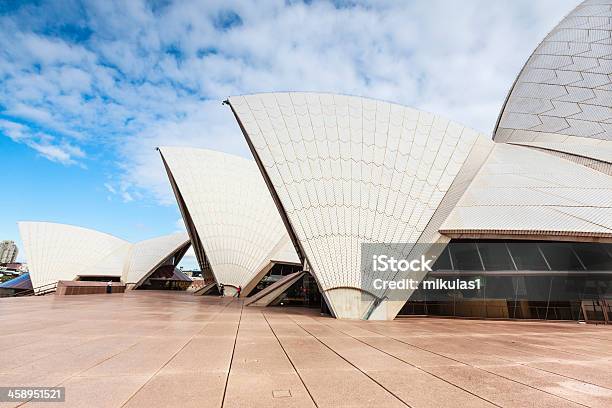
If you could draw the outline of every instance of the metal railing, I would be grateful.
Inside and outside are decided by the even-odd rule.
[[[583,301],[581,302],[581,306],[585,322],[593,324],[612,324],[612,299],[601,298],[599,299],[595,299]]]

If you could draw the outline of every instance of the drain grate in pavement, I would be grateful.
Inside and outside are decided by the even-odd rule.
[[[272,390],[273,398],[288,398],[292,396],[290,390]]]

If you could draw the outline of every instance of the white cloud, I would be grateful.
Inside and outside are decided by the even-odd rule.
[[[35,131],[28,127],[19,123],[0,119],[0,133],[4,134],[16,142],[25,144],[49,160],[66,165],[77,164],[77,159],[81,159],[86,156],[80,147],[73,145],[66,141],[57,141],[56,138],[43,132]]]
[[[59,2],[23,6],[0,19],[0,114],[22,125],[2,125],[3,132],[17,142],[26,143],[51,160],[70,164],[89,157],[88,150],[112,155],[117,170],[109,182],[125,202],[151,195],[160,203],[174,203],[156,148],[161,145],[185,145],[206,147],[249,156],[244,140],[227,107],[221,107],[220,101],[230,95],[264,91],[305,90],[339,92],[381,98],[432,111],[487,133],[491,131],[502,103],[522,64],[546,33],[579,2],[575,0],[492,2],[487,0],[410,2],[356,2],[343,8],[319,0],[310,4],[274,1],[190,1],[153,3],[138,1],[91,1],[81,7]],[[223,27],[223,22],[241,21],[232,27]]]
[[[109,183],[104,183],[104,187],[112,194],[117,194],[117,192],[115,188]]]
[[[73,44],[69,44],[59,39],[45,37],[29,32],[24,33],[17,33],[16,37],[22,46],[23,58],[30,57],[27,61],[31,61],[47,65],[58,64],[82,64],[87,62],[87,60],[95,59],[94,55],[88,52],[83,48]]]
[[[4,134],[16,142],[19,142],[26,138],[28,133],[28,128],[18,123],[0,119],[0,128]]]
[[[133,201],[141,196],[135,192],[130,192],[131,184],[125,181],[120,181],[114,185],[110,182],[103,183],[105,188],[111,195],[108,196],[109,202],[112,198],[112,196],[117,196],[125,203]]]
[[[47,144],[42,144],[34,142],[29,142],[28,145],[39,153],[46,158],[52,161],[58,162],[64,164],[75,164],[75,161],[72,159],[71,152],[64,148],[58,146]],[[77,147],[72,149],[78,149]]]

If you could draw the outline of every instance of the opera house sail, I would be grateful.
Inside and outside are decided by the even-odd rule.
[[[485,135],[438,116],[399,105],[365,98],[328,94],[306,93],[271,93],[232,97],[228,101],[240,125],[272,193],[312,273],[317,279],[332,311],[337,317],[356,318],[370,318],[383,294],[363,292],[364,280],[371,279],[361,268],[361,243],[395,243],[446,242],[447,238],[438,233],[438,228],[494,145]],[[398,312],[394,309],[378,311],[382,318]]]
[[[142,283],[161,266],[168,264],[177,265],[190,245],[189,238],[186,233],[177,233],[135,243],[131,243],[111,235],[90,229],[70,225],[46,222],[29,222],[19,222],[19,228],[34,290],[63,280],[118,279],[129,287],[137,287]]]
[[[300,264],[279,214],[253,161],[229,154],[203,149],[180,147],[159,147],[160,152],[187,228],[194,243],[195,252],[202,269],[210,268],[218,284],[224,285],[225,295],[233,295],[238,288],[242,288],[241,296],[246,296],[275,263]]]

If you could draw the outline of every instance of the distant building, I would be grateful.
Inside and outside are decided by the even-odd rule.
[[[27,272],[27,264],[17,263],[2,263],[0,266],[6,270],[21,273]],[[24,267],[25,264],[25,269]]]
[[[183,270],[182,267],[178,269],[180,269],[182,273],[191,278],[195,278],[197,277],[202,278],[202,272],[199,270]]]
[[[6,264],[10,263],[14,263],[17,257],[18,253],[18,249],[14,241],[5,240],[0,242],[0,263]]]

